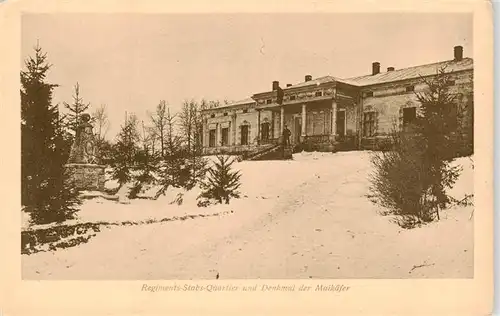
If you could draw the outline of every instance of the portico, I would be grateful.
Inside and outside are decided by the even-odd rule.
[[[334,150],[336,145],[355,146],[357,134],[356,130],[357,118],[357,104],[355,95],[351,95],[347,84],[337,82],[330,78],[320,78],[309,83],[307,75],[305,85],[291,86],[283,89],[283,100],[278,99],[279,86],[273,82],[273,91],[252,96],[256,101],[258,111],[271,111],[275,127],[274,132],[276,142],[282,141],[284,127],[287,126],[291,133],[290,140],[291,145],[295,147],[298,145],[307,148],[307,147],[317,150]]]
[[[331,99],[312,101],[300,103],[280,105],[271,106],[264,109],[272,111],[274,117],[280,118],[276,120],[276,140],[281,140],[285,125],[291,132],[290,141],[292,145],[304,144],[305,143],[321,145],[324,147],[333,146],[337,141],[346,141],[347,123],[346,108],[350,108],[348,112],[354,112],[353,105],[348,106],[344,103],[340,109],[335,99]]]

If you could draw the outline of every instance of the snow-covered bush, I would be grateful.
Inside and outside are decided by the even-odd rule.
[[[424,208],[421,197],[423,196],[425,188],[421,180],[424,178],[425,172],[422,168],[419,151],[421,152],[418,141],[414,138],[403,134],[400,136],[406,138],[400,142],[401,146],[397,150],[378,152],[374,153],[371,158],[374,170],[371,176],[371,185],[370,189],[375,201],[386,209],[385,216],[390,214],[399,216],[398,222],[400,226],[408,228],[412,227],[421,222],[427,222],[432,220],[432,215],[428,209]]]
[[[442,68],[434,79],[422,79],[429,89],[421,93],[415,93],[420,105],[418,115],[410,122],[403,122],[403,126],[393,132],[393,147],[391,151],[375,154],[372,159],[375,170],[371,180],[372,185],[371,190],[375,198],[380,204],[388,209],[388,213],[401,216],[396,220],[402,227],[411,228],[418,224],[431,221],[440,217],[439,211],[454,202],[445,190],[452,188],[461,173],[461,168],[450,163],[458,156],[465,144],[456,136],[462,133],[461,127],[463,119],[468,119],[463,115],[464,109],[456,101],[456,95],[448,91],[451,82]]]

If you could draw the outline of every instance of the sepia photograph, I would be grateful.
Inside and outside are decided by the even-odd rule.
[[[175,14],[107,13],[25,13],[21,15],[20,93],[21,97],[21,271],[23,280],[182,280],[273,279],[474,279],[474,74],[473,15],[469,13],[379,13],[247,13]]]
[[[1,176],[0,248],[4,257],[0,271],[0,314],[10,315],[244,315],[487,315],[493,313],[494,289],[494,141],[493,4],[479,0],[421,2],[388,0],[328,1],[259,1],[194,0],[178,2],[150,0],[43,0],[0,0],[0,106],[2,155]]]

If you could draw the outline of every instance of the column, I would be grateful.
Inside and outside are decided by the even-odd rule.
[[[280,122],[280,130],[279,137],[281,138],[283,137],[284,125],[284,117],[285,115],[284,110],[284,106],[281,106],[281,107],[280,111],[281,109]]]
[[[271,110],[271,128],[270,126],[271,132],[270,130],[271,135],[271,139],[274,139],[274,135],[275,121],[275,111]]]
[[[306,103],[302,104],[302,117],[301,132],[301,136],[304,137],[306,136]]]
[[[206,137],[207,131],[207,122],[205,118],[203,116],[202,118],[202,136],[201,134],[202,140],[202,147],[207,147],[208,145]]]
[[[257,144],[260,144],[261,140],[261,110],[259,109],[257,109],[258,114],[257,133]]]
[[[233,112],[232,116],[231,127],[231,140],[232,146],[235,146],[236,144],[236,112]]]
[[[217,140],[218,142],[218,125],[219,124],[215,123],[215,141],[214,146],[217,147],[218,145]]]
[[[220,147],[221,145],[221,124],[219,123],[217,123],[216,128],[216,147]]]
[[[334,141],[336,136],[336,126],[337,108],[337,104],[335,99],[332,99],[332,104],[331,109],[332,113],[331,118],[331,140]]]

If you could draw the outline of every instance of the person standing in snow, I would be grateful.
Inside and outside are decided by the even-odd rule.
[[[283,142],[285,146],[289,146],[290,144],[290,137],[291,133],[287,126],[288,125],[284,125],[283,136]]]

